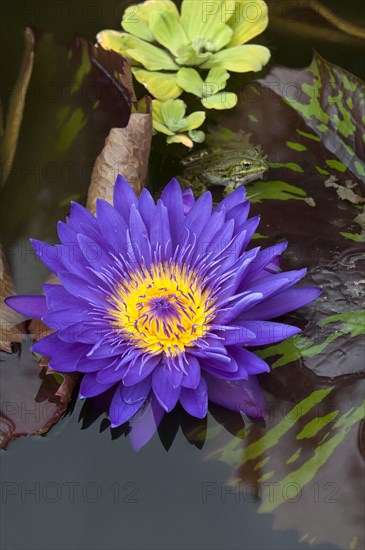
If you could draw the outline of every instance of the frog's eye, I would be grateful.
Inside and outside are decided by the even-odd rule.
[[[243,167],[251,167],[251,162],[249,161],[244,161],[243,165],[245,166]]]

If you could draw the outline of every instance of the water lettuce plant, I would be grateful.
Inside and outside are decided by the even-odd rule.
[[[146,188],[138,198],[126,180],[118,175],[114,192],[114,206],[99,198],[96,205],[96,217],[77,203],[72,203],[68,223],[58,222],[58,232],[61,244],[53,246],[36,240],[32,241],[36,254],[59,279],[61,284],[43,284],[44,296],[14,296],[7,299],[7,304],[20,313],[40,319],[54,332],[38,341],[33,347],[34,352],[50,357],[49,365],[59,372],[80,372],[84,374],[80,389],[80,398],[92,397],[113,389],[114,394],[109,412],[112,427],[118,426],[128,421],[145,408],[151,406],[159,420],[179,402],[190,415],[202,419],[207,415],[208,399],[231,410],[242,411],[252,417],[265,417],[265,407],[256,375],[269,370],[267,363],[247,348],[277,342],[301,332],[297,327],[269,320],[312,301],[321,292],[315,287],[292,288],[306,274],[305,269],[279,273],[279,264],[287,243],[281,243],[262,250],[258,247],[246,251],[259,222],[259,216],[248,219],[250,206],[242,186],[227,197],[212,211],[212,196],[208,191],[195,202],[191,192],[182,192],[176,178],[164,189],[157,205]],[[151,435],[147,426],[136,445],[142,445]],[[70,245],[73,257],[70,262]]]
[[[249,1],[245,0],[218,0],[214,2],[207,2],[203,0],[183,0],[180,13],[173,0],[148,0],[143,3],[130,6],[125,10],[122,21],[123,32],[104,30],[98,34],[97,40],[106,49],[115,50],[132,61],[134,77],[144,85],[152,96],[161,101],[178,98],[184,91],[201,99],[204,109],[230,109],[237,104],[237,95],[231,92],[222,92],[225,88],[231,72],[243,73],[252,71],[259,72],[270,59],[270,51],[265,46],[247,43],[264,31],[268,23],[268,12],[266,3],[262,0]]]
[[[199,128],[204,121],[206,116],[204,111],[197,111],[185,117],[186,107],[185,103],[181,99],[173,100],[171,99],[164,102],[157,100],[153,100],[152,104],[153,122],[153,128],[157,131],[167,135],[167,143],[182,143],[188,147],[192,147],[194,142],[200,143],[204,141],[205,135],[203,131],[197,131],[196,128]]]

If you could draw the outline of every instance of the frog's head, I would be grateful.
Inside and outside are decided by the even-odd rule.
[[[234,187],[238,187],[240,185],[248,183],[262,177],[264,173],[268,168],[268,164],[257,149],[252,148],[252,149],[243,150],[235,154],[234,159],[232,156],[231,161],[227,167],[227,179],[232,183]]]

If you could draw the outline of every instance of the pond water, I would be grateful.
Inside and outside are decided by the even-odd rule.
[[[304,550],[314,544],[317,549],[362,548],[364,507],[360,483],[364,478],[363,363],[364,343],[358,313],[364,301],[363,279],[364,263],[361,244],[341,237],[341,232],[354,232],[353,219],[359,211],[354,204],[344,201],[312,173],[313,166],[320,165],[326,153],[315,143],[305,154],[285,148],[273,123],[265,138],[247,117],[247,99],[243,98],[234,113],[210,120],[238,134],[243,128],[261,145],[272,165],[266,180],[295,184],[295,189],[282,187],[286,200],[275,196],[268,199],[266,187],[247,188],[255,199],[251,214],[263,214],[257,244],[265,246],[287,238],[290,242],[283,266],[285,270],[309,266],[309,280],[324,287],[324,294],[317,303],[289,316],[289,322],[304,327],[304,335],[291,346],[259,351],[272,365],[272,374],[261,377],[271,414],[265,426],[212,406],[206,423],[192,421],[178,408],[162,424],[157,435],[138,453],[133,450],[125,430],[110,430],[102,403],[96,399],[87,404],[74,401],[68,413],[45,435],[15,440],[1,456],[1,489],[2,493],[1,546],[4,550],[131,549]],[[2,237],[17,292],[36,295],[49,273],[30,250],[29,236],[52,242],[56,241],[56,222],[67,215],[70,196],[84,202],[94,158],[100,150],[105,136],[88,136],[94,146],[83,143],[66,158],[75,164],[72,171],[48,145],[57,130],[52,123],[53,100],[45,101],[39,86],[48,68],[36,73],[30,89],[29,106],[26,112],[16,162],[2,197]],[[2,48],[5,101],[15,79],[22,52],[22,35],[25,24],[52,31],[66,42],[77,32],[92,40],[101,28],[119,28],[120,14],[128,2],[82,0],[45,3],[13,1],[1,9],[6,9]],[[323,57],[364,78],[357,42],[330,43],[321,38],[297,37],[295,49],[287,46],[292,37],[273,28],[265,36],[273,52],[273,62],[299,68],[310,64],[313,46]],[[152,150],[150,185],[156,191],[178,171],[182,149],[171,147],[171,154],[158,138]],[[275,115],[278,120],[289,120],[278,99],[271,104],[269,113],[265,101],[255,103],[255,117],[263,124]],[[360,24],[359,2],[327,2],[339,14]],[[25,347],[20,359],[2,354],[2,369],[13,369],[30,359]],[[290,162],[302,168],[301,175],[291,173],[287,167]],[[46,162],[56,162],[57,173],[44,169]],[[33,411],[24,411],[25,416],[39,413],[39,399]],[[33,141],[46,131],[51,135],[38,143]],[[297,119],[298,128],[307,131],[306,125]],[[41,120],[43,108],[50,120]],[[340,176],[339,184],[349,176],[347,172]],[[291,118],[288,131],[294,126]]]

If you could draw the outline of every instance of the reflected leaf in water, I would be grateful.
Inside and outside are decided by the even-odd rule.
[[[29,84],[15,162],[4,189],[2,200],[3,218],[9,240],[14,239],[22,225],[36,217],[40,225],[46,226],[53,217],[57,205],[75,192],[85,195],[89,184],[93,165],[111,128],[115,126],[123,127],[127,125],[131,108],[130,67],[126,60],[113,52],[107,52],[100,47],[96,47],[81,37],[77,37],[68,45],[61,44],[50,34],[36,32],[33,75]],[[42,196],[48,200],[39,201]],[[20,194],[23,201],[17,200]]]
[[[269,414],[264,426],[247,421],[242,442],[242,429],[234,439],[216,425],[207,433],[206,458],[228,464],[231,471],[228,482],[239,491],[251,486],[260,499],[259,513],[274,513],[274,527],[278,529],[297,529],[300,539],[313,544],[324,542],[347,548],[363,548],[364,489],[363,419],[364,415],[364,325],[363,248],[357,240],[349,240],[346,235],[354,233],[361,199],[363,145],[358,138],[363,132],[364,114],[363,83],[316,55],[310,69],[297,71],[277,68],[262,81],[253,84],[255,101],[243,90],[236,111],[217,120],[223,126],[221,146],[234,134],[237,143],[240,136],[250,134],[250,145],[260,145],[270,165],[267,181],[248,184],[247,192],[252,198],[254,212],[261,214],[264,222],[256,241],[265,245],[283,239],[290,241],[283,264],[292,270],[303,264],[310,265],[309,278],[324,290],[315,303],[285,317],[286,322],[295,322],[303,328],[303,333],[276,345],[261,348],[258,352],[272,367],[272,373],[260,375],[260,384],[265,390]],[[284,94],[291,80],[301,93],[292,101]],[[351,190],[360,200],[354,201],[351,193],[338,192],[339,188]],[[339,130],[332,125],[337,120]]]
[[[364,84],[360,79],[334,64],[327,61],[315,52],[312,63],[306,70],[295,70],[282,67],[274,67],[266,78],[260,81],[264,87],[268,87],[282,98],[285,103],[295,110],[312,131],[307,133],[301,131],[297,132],[299,136],[307,139],[286,142],[289,147],[297,151],[306,150],[305,140],[320,141],[329,152],[317,168],[319,172],[328,172],[337,176],[349,170],[356,179],[365,182],[364,152],[363,136],[365,105],[365,91]]]
[[[58,422],[61,417],[66,411],[69,403],[70,397],[75,385],[75,375],[71,373],[65,373],[56,377],[39,367],[37,358],[30,351],[31,341],[24,338],[22,345],[12,354],[1,352],[1,376],[0,449],[6,448],[11,441],[22,436],[41,435],[47,432],[51,426]]]
[[[292,364],[278,368],[266,379],[265,387],[270,393],[267,397],[270,413],[265,427],[247,422],[244,442],[238,437],[228,439],[227,432],[208,434],[206,449],[206,459],[219,461],[229,465],[231,472],[226,484],[239,492],[253,491],[260,499],[259,513],[274,513],[274,528],[282,530],[296,528],[300,539],[315,544],[323,542],[335,544],[342,548],[363,548],[364,487],[361,481],[364,477],[364,457],[360,447],[361,423],[365,413],[364,390],[364,380],[350,379],[337,385],[324,384],[297,365]],[[275,396],[270,385],[277,384],[294,389],[293,402]]]

